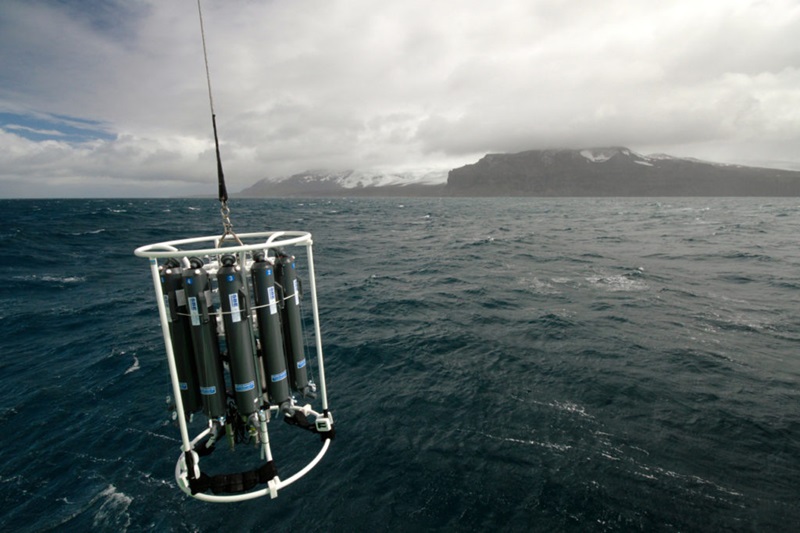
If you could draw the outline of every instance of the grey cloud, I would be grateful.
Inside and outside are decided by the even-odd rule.
[[[793,146],[800,128],[800,13],[794,1],[732,2],[728,0],[679,0],[659,3],[619,0],[601,2],[521,1],[374,2],[370,0],[269,2],[203,0],[210,64],[224,163],[234,190],[258,179],[316,168],[459,165],[485,153],[555,146],[623,145],[733,162],[744,159],[794,164],[800,160]],[[127,183],[166,180],[173,184],[206,180],[214,166],[209,106],[195,4],[180,2],[105,3],[93,14],[81,3],[6,1],[0,14],[0,108],[57,113],[100,121],[120,138],[98,144],[39,145],[21,142],[8,130],[0,139],[17,151],[1,156],[6,175],[71,176],[76,181],[114,175]]]

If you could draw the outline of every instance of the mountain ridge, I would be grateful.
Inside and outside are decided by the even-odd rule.
[[[532,150],[513,154],[488,154],[476,163],[451,170],[445,192],[449,196],[725,196],[800,196],[800,172],[715,163],[660,154],[645,156],[624,147],[605,148]]]
[[[442,195],[449,170],[439,169],[416,169],[412,170],[391,171],[369,170],[364,171],[356,170],[333,171],[327,170],[309,170],[274,180],[264,179],[241,191],[237,196],[254,197],[282,197],[333,196],[433,196]]]
[[[430,196],[720,196],[800,196],[800,171],[775,169],[711,162],[662,154],[643,155],[621,146],[596,148],[531,150],[509,154],[487,154],[476,162],[447,171],[439,169],[423,169],[399,171],[364,170],[328,171],[324,170],[308,171],[275,180],[263,179],[235,195],[242,197]]]

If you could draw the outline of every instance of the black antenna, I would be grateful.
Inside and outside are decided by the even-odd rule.
[[[197,0],[203,50],[207,81],[208,91],[215,145],[218,181],[218,194],[221,205],[221,212],[223,220],[224,232],[220,240],[220,244],[228,235],[240,242],[238,238],[232,230],[232,224],[230,220],[230,210],[227,204],[228,196],[224,179],[224,175],[221,158],[213,99],[208,61],[201,4],[200,0]]]

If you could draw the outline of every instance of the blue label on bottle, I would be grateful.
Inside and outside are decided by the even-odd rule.
[[[267,290],[270,313],[273,315],[277,313],[277,302],[276,297],[275,290],[274,286],[269,286]]]
[[[188,384],[185,382],[180,382],[179,385],[180,390],[188,390]]]
[[[255,388],[254,381],[250,381],[250,382],[242,384],[235,384],[235,391],[238,392],[244,392],[252,390]]]
[[[230,310],[232,323],[237,323],[241,321],[242,317],[241,316],[240,306],[238,296],[238,294],[234,293],[229,295],[229,304],[231,311]]]
[[[208,387],[200,387],[201,396],[202,395],[215,395],[216,393],[216,388],[215,386],[212,386]]]
[[[229,282],[233,282],[235,278],[233,275],[228,275],[226,278],[227,281]]]
[[[304,359],[297,363],[297,367],[298,369],[302,368],[306,366],[306,360]]]
[[[200,324],[199,307],[198,309],[197,297],[189,297],[187,301],[188,301],[188,306],[190,311],[191,323],[194,326],[199,326]]]
[[[272,274],[272,270],[271,269],[267,269],[266,271],[266,275],[269,276],[273,275]]]
[[[271,381],[274,382],[278,382],[284,380],[287,376],[287,371],[280,372],[282,373],[272,375],[271,377]]]

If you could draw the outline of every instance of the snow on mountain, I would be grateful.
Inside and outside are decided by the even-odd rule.
[[[580,151],[580,155],[592,162],[601,163],[608,161],[614,156],[619,154],[629,158],[636,163],[647,166],[652,165],[651,160],[669,158],[670,156],[659,157],[659,155],[653,156],[647,156],[634,152],[627,148],[621,147],[612,147],[608,148],[600,148],[584,149]]]
[[[418,169],[384,170],[380,169],[332,171],[326,170],[312,170],[277,178],[265,178],[238,193],[243,196],[266,197],[317,196],[344,195],[370,196],[379,195],[430,195],[443,188],[447,181],[449,169]]]
[[[580,151],[580,155],[592,162],[601,163],[607,161],[614,155],[618,154],[618,150],[612,149],[585,149]]]
[[[372,187],[422,185],[437,185],[446,183],[449,169],[412,169],[408,170],[378,170],[308,171],[276,179],[276,183],[291,181],[309,183],[324,183],[348,189]]]

